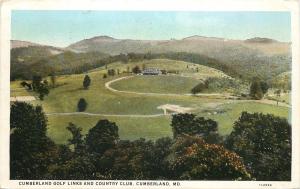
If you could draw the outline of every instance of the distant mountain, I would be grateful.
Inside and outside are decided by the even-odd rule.
[[[246,40],[235,40],[220,38],[200,36],[196,35],[181,39],[161,40],[142,40],[120,39],[116,39],[105,36],[94,37],[90,39],[86,39],[70,45],[66,49],[76,52],[84,52],[97,51],[113,55],[122,54],[127,54],[132,52],[137,53],[165,53],[176,52],[174,53],[182,52],[193,53],[206,56],[214,59],[238,70],[244,70],[240,73],[251,72],[254,76],[256,72],[260,72],[260,77],[268,77],[272,75],[280,73],[282,71],[287,71],[290,69],[291,61],[291,56],[290,43],[276,41],[276,40],[258,37]],[[262,73],[261,69],[265,69]]]
[[[207,55],[207,56],[215,58],[224,58],[229,61],[231,61],[231,57],[238,55],[245,57],[250,56],[257,55],[261,56],[284,55],[290,54],[290,44],[276,41],[276,40],[265,38],[258,38],[260,37],[244,40],[233,40],[221,38],[199,36],[195,35],[178,40],[142,40],[120,39],[116,39],[106,36],[99,36],[83,40],[70,45],[66,49],[77,52],[99,51],[113,55],[132,52],[139,53],[145,53],[150,52],[154,53],[171,52],[189,52]]]
[[[245,40],[235,40],[220,38],[195,35],[181,39],[159,40],[144,40],[122,39],[117,39],[107,36],[98,36],[91,38],[82,40],[70,45],[63,49],[54,47],[37,45],[12,49],[12,64],[16,65],[20,63],[24,64],[37,63],[42,64],[43,62],[48,65],[54,61],[56,63],[51,65],[63,69],[69,68],[72,69],[79,66],[83,66],[88,62],[97,61],[88,57],[94,55],[90,53],[98,53],[97,60],[101,59],[101,57],[132,53],[139,54],[160,54],[161,57],[165,53],[171,59],[175,57],[180,60],[184,57],[184,61],[189,61],[194,62],[193,58],[198,56],[210,58],[216,61],[220,65],[225,65],[226,69],[231,69],[236,71],[236,75],[245,76],[249,79],[255,76],[266,78],[271,78],[283,72],[291,70],[291,54],[290,43],[281,42],[271,39],[258,37]],[[185,53],[183,57],[179,57],[176,53]],[[50,57],[57,54],[63,54],[55,58]],[[68,51],[72,52],[72,57],[68,56]],[[76,53],[81,55],[78,58]],[[76,60],[80,57],[80,62]],[[11,43],[17,43],[13,41]],[[72,62],[64,61],[67,60]]]
[[[73,52],[60,48],[31,43],[29,42],[11,41],[12,46],[16,47],[11,49],[11,78],[12,80],[20,78],[25,79],[31,79],[32,75],[37,74],[45,76],[53,72],[58,73],[75,73],[77,69],[84,70],[84,67],[93,65],[98,61],[109,55],[98,52],[77,53]],[[22,48],[20,44],[23,44]]]
[[[48,53],[53,55],[63,53],[65,50],[62,48],[55,47],[46,45],[39,44],[26,41],[15,40],[11,40],[11,49],[21,49],[26,50],[27,47],[35,48],[38,47],[39,49],[43,49],[43,50],[48,52]]]
[[[11,49],[16,48],[22,47],[35,46],[43,46],[39,44],[26,41],[16,40],[11,40],[11,47],[10,47]]]
[[[256,43],[275,43],[279,41],[272,39],[268,38],[264,38],[256,37],[254,38],[253,38],[245,40],[245,42]]]

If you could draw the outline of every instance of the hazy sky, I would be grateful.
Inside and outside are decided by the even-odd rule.
[[[63,47],[83,39],[101,35],[107,35],[115,38],[124,39],[167,39],[174,38],[179,39],[194,35],[198,35],[212,37],[220,37],[232,39],[245,39],[255,37],[263,37],[272,38],[281,41],[291,41],[291,29],[290,16],[289,12],[171,12],[123,11],[23,11],[19,10],[12,12],[12,39],[29,41],[56,46]]]

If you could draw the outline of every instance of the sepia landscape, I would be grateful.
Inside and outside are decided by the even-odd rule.
[[[118,39],[105,34],[73,42],[66,47],[61,47],[14,39],[11,43],[10,95],[11,99],[11,179],[126,180],[254,180],[287,181],[291,179],[291,62],[291,43],[260,36],[246,39],[234,39],[197,35],[162,40],[142,39]]]

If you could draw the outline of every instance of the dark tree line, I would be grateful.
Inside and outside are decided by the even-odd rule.
[[[225,139],[219,136],[217,122],[190,114],[182,114],[174,115],[172,121],[173,138],[165,137],[155,141],[140,139],[132,141],[119,139],[118,127],[115,123],[108,120],[100,120],[83,136],[81,127],[71,123],[65,128],[72,134],[66,145],[57,145],[47,137],[47,119],[40,106],[35,107],[22,101],[11,104],[11,162],[11,179],[79,179],[83,180],[98,179],[149,180],[147,179],[179,180],[291,180],[291,174],[291,127],[286,119],[276,117],[272,115],[254,114],[243,112],[240,118],[235,123],[232,133]]]

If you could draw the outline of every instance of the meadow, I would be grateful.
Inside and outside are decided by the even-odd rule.
[[[66,143],[70,135],[66,129],[69,121],[83,128],[84,135],[92,127],[96,124],[99,119],[108,119],[115,122],[119,127],[120,138],[123,139],[133,140],[141,137],[153,140],[161,137],[172,136],[171,123],[171,115],[159,115],[164,112],[156,107],[166,104],[173,104],[193,108],[192,113],[201,116],[213,119],[218,122],[220,134],[226,135],[231,132],[233,124],[238,118],[242,111],[269,113],[279,116],[289,118],[289,108],[269,104],[265,104],[253,101],[234,100],[221,97],[204,97],[179,95],[189,93],[192,87],[205,78],[210,77],[228,78],[230,77],[218,70],[208,67],[180,61],[174,61],[163,59],[155,59],[138,62],[130,62],[126,64],[118,62],[92,70],[88,73],[80,74],[57,76],[56,81],[56,87],[52,88],[49,95],[45,97],[44,101],[37,100],[29,103],[36,105],[41,105],[48,116],[48,134],[56,143]],[[131,74],[123,73],[137,65],[148,67],[155,67],[168,70],[172,69],[178,71],[178,75],[164,76],[136,76],[130,79],[122,80],[111,84],[111,87],[121,90],[135,91],[139,92],[168,93],[180,94],[175,96],[145,95],[113,92],[105,87],[105,83]],[[97,114],[98,115],[60,115],[59,113],[71,113],[77,111],[77,103],[80,98],[85,98],[88,104],[85,112]],[[36,94],[27,91],[20,86],[20,81],[13,81],[11,84],[11,96],[31,96]],[[86,74],[91,78],[91,84],[88,90],[83,89],[82,85],[83,79]],[[120,73],[103,79],[103,75],[107,73],[107,69],[114,69]],[[152,118],[151,115],[158,115]],[[58,113],[54,115],[51,113]]]

